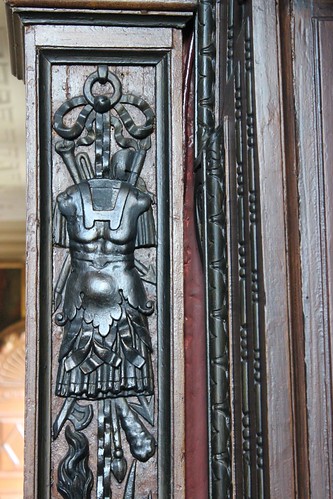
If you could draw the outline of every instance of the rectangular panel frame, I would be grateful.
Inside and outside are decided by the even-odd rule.
[[[183,394],[184,376],[182,331],[183,327],[183,300],[182,257],[182,200],[183,196],[181,94],[181,34],[180,30],[162,29],[163,37],[156,35],[160,30],[145,29],[145,35],[139,51],[128,46],[122,48],[122,53],[109,46],[105,48],[92,47],[91,38],[83,35],[77,42],[87,40],[85,48],[69,46],[76,30],[73,26],[51,27],[37,26],[26,30],[26,58],[28,153],[28,199],[30,199],[28,215],[28,288],[30,292],[27,319],[27,348],[30,355],[27,365],[27,427],[29,436],[26,449],[26,497],[50,497],[50,482],[51,394],[50,390],[52,349],[50,336],[44,331],[51,331],[52,303],[52,253],[51,140],[50,77],[52,64],[95,64],[102,63],[127,65],[140,64],[156,65],[156,116],[157,196],[159,201],[158,220],[158,250],[157,254],[158,276],[157,298],[158,306],[158,383],[162,401],[159,406],[159,442],[162,438],[170,444],[160,446],[158,457],[158,487],[160,497],[184,497],[184,482],[182,460],[184,442],[183,421]],[[103,38],[113,39],[109,35],[112,28],[100,27],[96,30],[105,34]],[[175,372],[179,382],[174,387],[171,374]],[[57,41],[68,45],[62,49],[56,49]],[[34,441],[38,442],[37,450],[28,445]],[[129,46],[133,33],[128,33],[126,39]],[[34,133],[34,117],[36,117],[37,131]],[[140,29],[128,30],[138,35]],[[163,333],[170,330],[170,338]],[[69,35],[64,41],[64,31]]]

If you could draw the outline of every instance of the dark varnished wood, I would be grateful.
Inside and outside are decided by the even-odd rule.
[[[93,10],[110,9],[123,9],[127,10],[152,11],[156,10],[165,11],[179,10],[180,11],[186,10],[191,11],[195,10],[197,4],[197,0],[163,0],[147,0],[143,1],[133,0],[7,0],[6,3],[12,7],[48,8],[57,9],[89,9]]]
[[[265,341],[266,335],[265,322],[263,268],[262,257],[261,194],[259,184],[261,167],[258,156],[259,142],[257,130],[260,125],[256,111],[256,104],[258,97],[258,89],[255,84],[254,73],[256,54],[253,44],[252,24],[255,19],[256,14],[250,2],[243,6],[236,2],[226,2],[224,13],[223,36],[224,64],[221,71],[223,88],[221,93],[222,109],[225,121],[225,141],[227,192],[228,256],[229,287],[230,371],[232,410],[232,466],[233,490],[237,497],[266,497],[269,489],[268,456],[268,443],[266,419],[266,378]]]
[[[231,494],[231,449],[230,426],[230,400],[228,306],[228,274],[226,220],[226,190],[224,152],[223,127],[217,118],[219,114],[217,104],[220,83],[218,78],[217,61],[218,44],[216,37],[220,20],[217,4],[212,0],[201,0],[199,4],[197,22],[198,34],[196,87],[197,97],[197,114],[195,147],[196,155],[196,182],[194,211],[197,219],[198,240],[201,250],[204,270],[205,290],[205,316],[207,359],[208,425],[208,436],[209,496],[225,498]]]

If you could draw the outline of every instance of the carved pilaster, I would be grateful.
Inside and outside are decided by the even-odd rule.
[[[243,472],[243,481],[245,489],[245,497],[251,497],[251,456],[250,421],[250,414],[249,369],[249,321],[247,303],[248,259],[249,261],[248,248],[246,242],[247,235],[246,230],[246,177],[246,163],[244,163],[244,142],[243,123],[244,119],[243,112],[244,88],[240,61],[238,61],[235,68],[234,78],[235,100],[235,133],[236,167],[237,200],[239,228],[238,229],[238,269],[239,291],[239,324],[241,375],[242,399],[241,409],[242,411],[242,438]]]
[[[201,0],[198,5],[197,26],[198,47],[197,54],[197,100],[198,98],[196,119],[197,135],[196,148],[198,153],[215,129],[215,74],[216,70],[215,66],[216,56],[216,16],[216,0]]]
[[[261,295],[259,274],[260,270],[260,231],[258,215],[258,206],[259,200],[257,183],[258,184],[256,168],[257,162],[255,145],[256,145],[255,119],[254,108],[253,52],[252,41],[251,22],[248,17],[246,21],[244,42],[245,54],[245,70],[246,92],[247,107],[246,108],[247,155],[249,186],[249,229],[251,250],[251,301],[253,336],[253,376],[255,400],[255,406],[257,410],[255,425],[255,442],[256,456],[255,461],[258,491],[258,497],[263,497],[264,493],[264,483],[263,465],[264,463],[263,436],[262,377],[262,367],[261,362],[263,341],[261,337],[262,332],[261,327],[262,319],[261,315],[260,298]]]
[[[32,402],[27,410],[26,497],[82,498],[184,497],[184,417],[183,252],[182,30],[191,15],[192,4],[184,1],[185,12],[169,10],[152,0],[150,14],[136,10],[126,2],[118,2],[129,9],[116,10],[115,2],[103,2],[103,11],[89,9],[89,5],[76,4],[66,8],[51,4],[26,7],[26,2],[13,2],[11,22],[17,41],[23,32],[26,59],[25,74],[28,116],[28,290],[27,328],[28,346],[27,398]]]
[[[226,202],[225,168],[223,132],[221,128],[212,134],[206,146],[207,161],[206,180],[207,220],[206,233],[208,250],[206,254],[208,267],[208,293],[207,297],[208,311],[208,331],[210,371],[211,435],[211,489],[212,497],[219,497],[226,498],[231,497],[231,476],[230,417],[229,339],[228,330],[228,294],[227,261]]]
[[[216,123],[216,69],[216,23],[221,21],[216,19],[216,0],[204,0],[199,2],[198,12],[197,91],[197,134],[196,149],[199,155],[197,162],[197,183],[196,196],[199,240],[201,245],[205,272],[207,354],[209,430],[209,493],[211,497],[231,498],[231,456],[230,433],[230,393],[229,360],[228,309],[227,236],[226,227],[226,188],[223,127]]]
[[[227,40],[227,56],[226,54],[227,62],[227,78],[229,78],[233,70],[234,50],[234,38],[235,32],[234,34],[235,29],[234,22],[234,0],[229,0],[227,4],[227,32],[226,36]]]
[[[239,375],[239,391],[235,392],[238,407],[234,427],[242,447],[242,459],[236,457],[236,463],[242,462],[242,475],[238,474],[237,486],[245,497],[265,498],[265,477],[264,473],[265,449],[265,408],[263,402],[264,395],[262,358],[264,341],[263,334],[263,301],[261,257],[258,180],[258,163],[256,147],[256,122],[254,101],[255,97],[253,73],[253,58],[251,12],[243,7],[234,56],[233,82],[234,96],[234,126],[235,134],[234,141],[235,157],[235,170],[231,170],[234,177],[231,185],[235,191],[230,194],[234,200],[233,209],[237,223],[231,229],[234,244],[237,244],[237,271],[234,267],[231,271],[233,275],[237,272],[237,286],[232,290],[234,307],[233,313],[235,317],[232,340],[236,350],[235,358],[240,360],[240,369],[234,364],[234,374],[236,380]],[[237,413],[242,422],[240,426],[237,418]]]

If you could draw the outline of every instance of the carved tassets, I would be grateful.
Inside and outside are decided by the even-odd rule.
[[[154,114],[147,102],[138,96],[123,92],[121,80],[106,66],[100,65],[82,82],[83,94],[70,98],[59,107],[54,116],[54,129],[61,138],[54,146],[67,168],[73,183],[57,196],[54,211],[54,241],[67,255],[57,278],[54,292],[55,322],[63,331],[59,354],[55,393],[65,400],[53,423],[53,440],[64,431],[69,450],[58,466],[58,491],[65,498],[78,499],[91,497],[92,490],[96,490],[96,498],[112,498],[112,475],[118,484],[124,482],[123,498],[133,498],[135,489],[136,460],[146,462],[154,455],[156,446],[154,437],[148,428],[154,424],[154,381],[151,338],[147,319],[154,311],[154,303],[148,299],[143,281],[155,283],[155,269],[134,257],[134,249],[155,246],[155,230],[152,208],[153,196],[140,176],[151,141],[154,124]],[[84,431],[91,425],[96,417],[97,470],[92,470],[89,463],[90,442]]]

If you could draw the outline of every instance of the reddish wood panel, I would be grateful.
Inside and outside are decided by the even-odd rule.
[[[193,35],[186,41],[184,68],[184,107],[185,129],[185,187],[184,210],[184,254],[185,334],[185,432],[186,443],[185,448],[186,497],[193,499],[204,499],[208,493],[208,453],[207,428],[206,349],[204,313],[205,315],[204,284],[203,268],[198,249],[194,216],[194,158],[193,139],[194,115],[193,62],[194,54]]]

